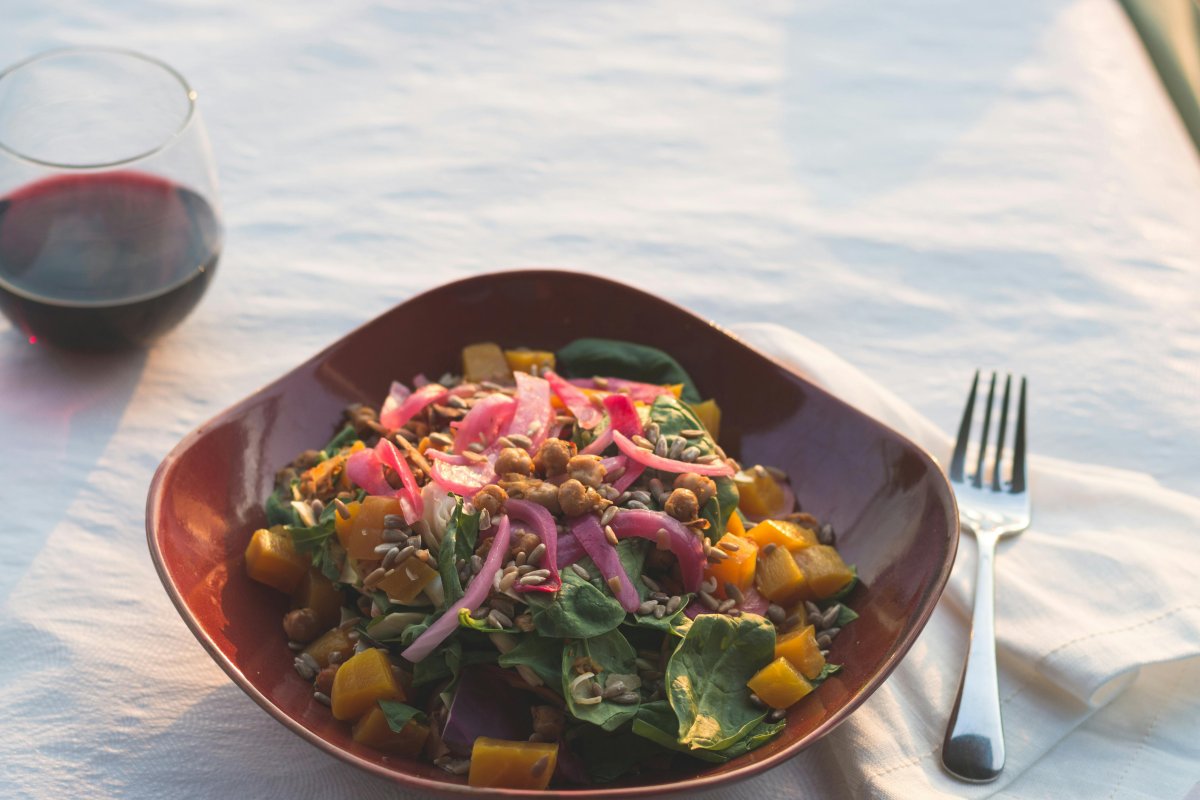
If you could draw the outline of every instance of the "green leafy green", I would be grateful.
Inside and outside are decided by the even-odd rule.
[[[685,635],[686,631],[690,626],[691,621],[686,617],[685,610],[693,595],[689,593],[682,595],[682,601],[678,609],[672,614],[657,618],[652,615],[629,614],[625,624],[642,628],[646,628],[681,637]]]
[[[671,706],[679,720],[678,742],[692,749],[723,750],[748,733],[763,717],[764,713],[750,703],[747,682],[756,672],[772,660],[775,643],[774,626],[762,617],[751,615],[736,618],[713,614],[698,616],[668,663],[666,675]]]
[[[728,520],[737,507],[739,496],[736,486],[730,477],[713,477],[717,490],[716,494],[700,511],[700,517],[708,521],[709,525],[706,535],[710,541],[717,541],[724,533]],[[704,430],[704,425],[691,409],[672,396],[663,395],[656,398],[650,410],[649,420],[658,424],[661,435],[677,436],[682,431],[688,429]],[[704,436],[691,439],[689,444],[700,451],[701,456],[717,453],[717,444],[707,432]]]
[[[828,678],[842,669],[842,665],[838,664],[833,664],[826,662],[822,668],[821,672],[809,682],[815,687]]]
[[[478,535],[479,513],[470,514],[464,513],[464,501],[459,497],[441,544],[438,559],[438,567],[442,580],[446,606],[450,606],[464,595],[464,589],[459,578],[457,563],[459,559],[469,559],[474,552]]]
[[[602,635],[616,628],[625,618],[625,611],[613,597],[577,575],[573,570],[563,572],[563,584],[556,596],[548,596],[543,593],[530,593],[527,597],[535,627],[542,636],[558,638],[588,638]]]
[[[548,687],[555,688],[561,685],[563,655],[564,646],[562,641],[534,634],[522,636],[514,648],[499,657],[498,664],[502,667],[511,668],[522,664],[528,667],[543,680]]]
[[[384,714],[389,727],[393,731],[398,733],[403,731],[405,727],[410,721],[415,720],[419,723],[424,724],[428,721],[426,715],[418,709],[398,701],[386,700],[380,700],[378,704]]]
[[[458,611],[459,626],[483,633],[507,633],[512,632],[504,628],[493,626],[487,622],[486,618],[482,619],[477,619],[472,617],[469,609],[463,608]]]
[[[328,459],[337,453],[343,448],[351,444],[358,438],[357,433],[353,425],[347,423],[329,442],[322,451],[323,458]]]
[[[496,663],[497,653],[494,648],[489,650],[481,649],[464,649],[460,640],[453,638],[420,661],[413,664],[413,686],[419,686],[449,678],[457,678],[463,667],[473,664],[488,663]]]
[[[335,525],[332,517],[327,518],[323,515],[321,520],[317,525],[305,527],[285,526],[297,551],[310,556],[313,565],[326,577],[335,582],[341,580],[341,566],[345,558],[345,551],[335,536]]]
[[[745,735],[722,750],[689,749],[677,740],[678,721],[667,700],[662,700],[649,703],[643,703],[630,729],[633,733],[662,747],[687,754],[697,759],[714,763],[724,763],[764,744],[783,730],[786,726],[786,719],[771,723],[761,720],[747,731]]]
[[[268,526],[276,525],[303,526],[303,522],[296,511],[291,505],[292,497],[291,485],[287,486],[278,486],[265,502],[265,509]],[[298,482],[293,480],[292,485]]]
[[[608,677],[614,674],[636,674],[635,650],[620,632],[614,630],[592,638],[569,641],[563,649],[560,678],[569,711],[576,718],[596,725],[607,731],[612,731],[635,716],[638,703],[620,704],[607,700],[597,704],[583,705],[576,702],[568,684],[577,676],[574,666],[578,659],[587,658],[597,669],[596,680],[606,689]]]
[[[850,594],[859,582],[856,565],[847,565],[853,576],[851,580],[837,591],[822,602],[822,607],[827,607],[835,602],[843,600]],[[846,606],[842,606],[845,611],[850,611]],[[840,614],[838,625],[842,624]],[[858,614],[856,614],[850,619],[856,619]]]
[[[617,377],[661,385],[683,384],[683,398],[689,402],[700,402],[702,398],[690,376],[676,360],[665,352],[649,346],[616,340],[593,338],[583,338],[575,340],[558,351],[556,361],[559,372],[566,377],[589,378],[595,376]]]

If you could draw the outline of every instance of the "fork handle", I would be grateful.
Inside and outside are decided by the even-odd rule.
[[[1005,763],[1005,750],[999,700],[995,645],[994,612],[994,569],[996,538],[990,535],[977,535],[978,550],[976,584],[969,647],[954,707],[943,744],[942,761],[948,771],[962,780],[979,783],[991,782],[998,777]]]

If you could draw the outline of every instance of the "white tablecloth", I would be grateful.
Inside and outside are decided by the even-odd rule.
[[[229,238],[215,284],[193,317],[146,354],[77,358],[33,347],[0,321],[0,499],[8,512],[0,531],[0,796],[395,797],[391,787],[319,753],[268,718],[212,664],[172,611],[144,551],[144,493],[157,462],[185,432],[355,326],[422,288],[481,270],[561,264],[630,280],[725,324],[755,320],[782,323],[819,342],[951,430],[973,367],[1006,365],[1031,376],[1034,450],[1060,459],[1128,468],[1190,495],[1200,494],[1200,162],[1115,1],[712,3],[298,3],[0,0],[0,64],[61,44],[110,44],[140,49],[175,64],[197,87],[218,162]],[[1194,661],[1143,670],[1135,684],[1002,790],[1005,797],[1045,797],[1067,768],[1099,758],[1111,767],[1113,796],[1182,797],[1200,778],[1197,717]],[[884,775],[853,784],[833,736],[810,763],[814,784],[855,796],[900,790]],[[776,770],[749,784],[747,798],[793,795]]]

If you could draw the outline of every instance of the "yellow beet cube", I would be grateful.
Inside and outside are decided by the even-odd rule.
[[[374,496],[366,496],[362,502],[352,502],[346,505],[351,513],[349,519],[343,519],[340,514],[336,516],[335,529],[340,542],[352,558],[366,560],[377,560],[381,557],[373,550],[383,542],[384,518],[388,515],[402,515],[402,509],[398,500],[394,497]]]
[[[379,581],[377,585],[393,602],[407,604],[412,602],[422,590],[438,576],[438,572],[417,557],[410,557],[394,567],[392,572]]]
[[[391,663],[387,655],[374,647],[355,655],[340,666],[336,672],[330,697],[333,716],[340,720],[358,719],[380,700],[406,700],[405,696],[393,673]]]
[[[790,551],[795,551],[818,544],[816,533],[793,522],[784,520],[767,520],[756,525],[747,532],[747,537],[755,541],[758,546],[762,547],[769,543],[773,543]]]
[[[302,578],[292,594],[292,609],[309,608],[315,612],[322,631],[339,624],[341,620],[342,594],[332,582],[316,569],[310,569]]]
[[[757,467],[736,473],[733,480],[739,492],[739,508],[750,517],[764,518],[779,514],[789,510],[784,508],[785,497],[782,487],[764,468]]]
[[[768,544],[760,548],[756,566],[756,583],[761,593],[775,603],[786,605],[798,599],[807,599],[811,594],[805,575],[798,566],[791,552],[785,548]]]
[[[748,681],[747,686],[764,702],[773,708],[780,709],[789,707],[812,691],[813,687],[797,669],[785,658],[781,657],[776,659],[757,673]]]
[[[811,593],[818,598],[825,598],[834,594],[850,582],[854,575],[833,546],[817,545],[796,552],[794,556],[809,585]]]
[[[714,399],[709,399],[702,402],[690,406],[691,409],[700,420],[714,440],[718,440],[721,417],[721,409]]]
[[[726,532],[742,537],[746,537],[746,530],[739,514],[735,512],[731,514],[726,524]]]
[[[354,650],[354,642],[350,640],[347,632],[337,628],[332,628],[308,645],[303,651],[313,657],[322,668],[329,665],[331,654],[340,653],[343,659],[349,658]]]
[[[523,372],[530,373],[532,367],[536,366],[540,372],[545,369],[554,369],[556,364],[554,352],[521,349],[515,350],[504,350],[503,354],[509,368],[513,372]]]
[[[813,625],[809,625],[802,629],[793,631],[779,637],[776,642],[775,656],[785,658],[809,680],[815,679],[822,671],[826,663],[815,638],[815,630]]]
[[[478,343],[464,347],[462,351],[463,373],[465,381],[474,382],[488,381],[512,384],[512,372],[501,348],[496,343]]]
[[[296,552],[289,534],[280,528],[256,530],[245,552],[246,569],[248,576],[257,581],[289,594],[294,590],[311,567],[311,558]]]
[[[386,716],[377,704],[369,710],[353,727],[352,734],[354,741],[391,754],[414,758],[419,755],[430,732],[429,726],[413,720],[409,721],[400,732],[393,731],[389,725]]]
[[[752,541],[727,532],[717,543],[717,547],[728,556],[725,560],[707,564],[704,578],[715,577],[717,584],[716,594],[723,599],[727,599],[726,582],[731,583],[744,592],[754,583],[755,567],[758,551],[757,545]]]
[[[503,740],[480,736],[474,741],[468,783],[472,787],[522,789],[546,789],[556,768],[558,744]]]

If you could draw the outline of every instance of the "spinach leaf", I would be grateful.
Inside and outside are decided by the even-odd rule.
[[[703,752],[718,756],[725,760],[731,760],[764,744],[784,730],[787,723],[785,719],[773,723],[763,720],[748,731],[746,735],[734,742],[728,747],[720,751],[693,751],[694,755]]]
[[[329,442],[322,451],[323,458],[327,459],[339,452],[342,448],[351,444],[358,438],[356,431],[353,425],[347,423]]]
[[[683,398],[689,402],[698,402],[702,399],[690,376],[676,360],[666,353],[653,347],[616,340],[593,338],[580,338],[558,350],[556,362],[560,373],[567,377],[589,378],[595,376],[617,377],[661,385],[683,384]]]
[[[457,639],[451,639],[449,642],[413,665],[413,685],[418,686],[448,678],[457,678],[463,667],[473,664],[488,663],[496,663],[497,655],[496,650],[465,650]]]
[[[666,674],[670,703],[679,720],[678,741],[691,749],[722,750],[744,736],[764,717],[764,713],[750,703],[747,682],[757,671],[771,661],[775,644],[774,626],[762,617],[751,615],[736,618],[712,614],[697,617],[669,661]]]
[[[336,583],[341,581],[342,565],[345,559],[345,551],[335,536],[335,524],[332,517],[327,517],[323,514],[320,522],[316,525],[308,527],[285,526],[298,553],[309,555],[312,563],[323,575]]]
[[[636,675],[635,650],[618,631],[614,630],[600,636],[570,641],[563,649],[560,677],[569,712],[577,719],[597,725],[606,731],[612,731],[636,715],[638,703],[620,704],[607,700],[591,705],[577,704],[568,686],[577,674],[573,667],[578,658],[586,658],[599,668],[595,679],[606,689],[609,678],[612,674]]]
[[[672,614],[657,618],[652,615],[646,615],[630,614],[626,621],[627,625],[654,630],[680,637],[684,636],[692,621],[686,617],[685,610],[693,595],[689,593],[682,595],[682,601],[678,609]]]
[[[478,535],[479,513],[469,514],[464,513],[464,500],[459,497],[449,522],[439,551],[438,568],[442,579],[445,602],[447,607],[458,601],[465,594],[459,578],[457,563],[459,559],[469,559],[474,552]]]
[[[280,525],[299,526],[304,524],[291,504],[292,497],[292,486],[298,482],[294,480],[290,486],[278,486],[265,502],[265,509],[268,526]]]
[[[543,593],[530,593],[527,597],[535,627],[542,636],[557,638],[588,638],[598,636],[615,629],[625,618],[625,611],[614,597],[581,578],[572,569],[563,573],[563,584],[556,596],[547,596]]]
[[[532,669],[550,688],[561,687],[564,643],[558,640],[533,634],[520,637],[518,644],[511,650],[498,658],[498,665],[508,668],[524,665]]]
[[[668,700],[643,703],[631,727],[632,732],[662,747],[685,753],[697,759],[713,763],[723,763],[739,756],[765,743],[786,728],[786,720],[770,723],[760,719],[744,736],[720,751],[687,748],[675,739],[679,724]]]
[[[823,667],[820,673],[809,682],[815,687],[831,676],[841,670],[842,665],[838,664],[832,664],[827,662]]]
[[[378,704],[384,714],[389,727],[393,731],[398,733],[403,731],[405,727],[410,721],[415,719],[419,723],[424,724],[428,721],[426,715],[418,709],[401,702],[389,700],[380,700]]]
[[[705,537],[714,542],[724,534],[728,520],[737,507],[739,496],[736,486],[730,477],[713,477],[717,490],[716,494],[700,511],[700,517],[710,522]],[[650,410],[650,420],[659,425],[660,435],[678,436],[680,431],[688,429],[704,429],[703,424],[691,409],[674,397],[664,395],[657,397]],[[717,444],[707,432],[702,436],[690,440],[690,446],[697,448],[702,456],[717,453]]]

